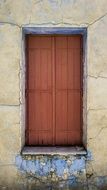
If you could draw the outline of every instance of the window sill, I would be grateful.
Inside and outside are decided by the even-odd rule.
[[[76,147],[78,146],[74,147],[33,147],[25,146],[22,151],[22,155],[58,155],[56,154],[61,155],[86,155],[87,153],[85,149],[83,148],[85,147]]]

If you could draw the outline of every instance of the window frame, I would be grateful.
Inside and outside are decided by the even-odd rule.
[[[28,34],[36,34],[40,35],[42,34],[47,35],[51,34],[52,35],[58,34],[63,35],[77,35],[79,34],[83,36],[83,147],[87,148],[87,110],[87,80],[86,82],[87,74],[87,62],[86,58],[87,48],[87,28],[85,27],[28,27],[28,26],[22,28],[22,51],[21,62],[20,83],[20,91],[21,109],[20,113],[21,115],[21,150],[25,145],[25,139],[26,121],[26,102],[25,98],[26,94],[25,95],[26,81],[26,49],[25,36]]]

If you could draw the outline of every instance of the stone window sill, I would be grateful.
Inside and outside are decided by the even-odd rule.
[[[74,147],[35,147],[25,146],[22,151],[22,155],[58,155],[56,154],[61,155],[86,155],[87,153],[87,151],[83,148],[85,147],[76,147],[78,146]]]

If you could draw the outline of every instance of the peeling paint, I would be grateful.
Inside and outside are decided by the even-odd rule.
[[[93,158],[92,154],[90,150],[87,150],[87,161],[89,161],[93,160]]]
[[[84,157],[79,158],[81,159],[75,159],[70,167],[70,173],[74,173],[76,170],[78,172],[84,170],[85,168],[85,161]]]
[[[51,176],[51,180],[53,180],[53,178],[56,180],[60,179],[64,179],[66,174],[68,180],[71,180],[77,178],[76,173],[77,172],[81,172],[84,176],[85,166],[86,168],[85,163],[86,158],[83,156],[77,156],[79,157],[73,156],[59,156],[61,155],[55,156],[41,156],[37,157],[31,156],[23,157],[19,155],[16,158],[16,164],[17,168],[21,171],[23,171],[27,174],[32,175],[38,178],[38,179],[42,177],[47,177]]]

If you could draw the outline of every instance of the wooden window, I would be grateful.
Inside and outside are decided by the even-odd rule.
[[[41,35],[42,36],[34,35],[27,35],[26,39],[27,43],[27,76],[26,99],[26,145],[45,146],[57,146],[82,145],[82,83],[82,35],[71,35],[67,36],[63,35],[47,35],[49,36]]]

